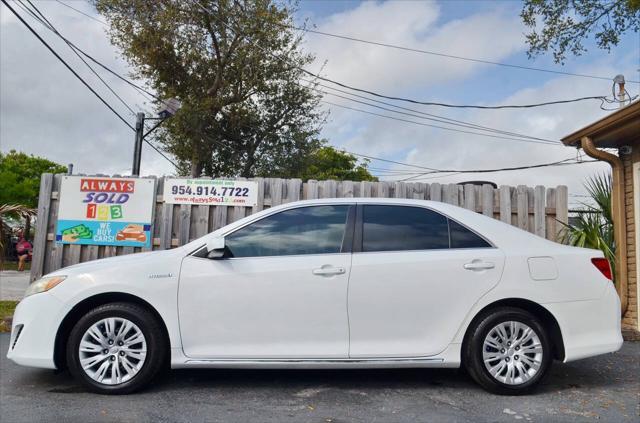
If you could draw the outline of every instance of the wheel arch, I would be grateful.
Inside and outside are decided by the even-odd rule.
[[[565,354],[564,343],[561,330],[557,320],[551,312],[541,305],[533,301],[521,298],[505,298],[493,302],[487,305],[477,312],[467,326],[463,339],[462,348],[464,352],[469,340],[471,329],[477,321],[489,312],[497,308],[504,307],[513,307],[522,309],[532,314],[539,319],[547,330],[553,346],[553,358],[561,361],[564,360]]]
[[[67,340],[73,327],[80,317],[92,309],[105,304],[117,302],[124,302],[136,304],[145,308],[150,311],[161,325],[162,331],[168,348],[170,348],[170,338],[166,324],[159,313],[150,303],[135,295],[122,292],[105,292],[88,297],[82,300],[71,309],[64,318],[58,328],[56,335],[54,347],[54,363],[57,369],[61,370],[66,368],[66,348]]]

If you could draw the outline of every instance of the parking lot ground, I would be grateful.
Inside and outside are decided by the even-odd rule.
[[[173,370],[144,392],[127,396],[102,396],[83,392],[68,374],[20,367],[7,360],[8,334],[1,334],[0,339],[0,419],[3,423],[28,422],[313,422],[323,423],[356,422],[507,422],[638,421],[640,414],[640,343],[626,343],[620,352],[566,364],[555,363],[549,375],[537,393],[528,396],[512,397],[495,396],[480,389],[462,371],[439,369],[358,370]]]

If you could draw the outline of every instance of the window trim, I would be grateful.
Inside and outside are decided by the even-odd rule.
[[[225,238],[240,230],[269,217],[274,216],[280,213],[302,208],[334,206],[346,206],[347,210],[344,230],[340,248],[340,251],[333,253],[296,254],[280,255],[249,256],[247,257],[230,257],[226,254],[219,259],[224,260],[249,259],[264,258],[283,257],[306,256],[331,255],[352,253],[353,244],[353,234],[355,226],[355,213],[356,203],[328,203],[310,204],[304,204],[294,207],[287,208],[270,213],[258,219],[253,220],[239,227],[220,235]],[[194,256],[202,247],[206,248],[206,244],[190,255]]]
[[[475,250],[496,249],[496,245],[485,236],[470,228],[463,223],[438,210],[431,207],[414,204],[392,204],[371,202],[357,203],[356,231],[356,235],[354,239],[354,253],[389,253],[412,252],[445,251]],[[363,215],[365,206],[409,207],[423,209],[439,214],[447,220],[447,226],[449,242],[449,248],[425,249],[397,250],[373,251],[363,251],[363,232],[364,224]],[[451,248],[451,240],[450,221],[453,221],[482,239],[490,246],[487,247],[465,248]]]

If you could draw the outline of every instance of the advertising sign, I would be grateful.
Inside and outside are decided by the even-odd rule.
[[[219,180],[201,179],[165,179],[164,186],[163,197],[165,203],[176,204],[214,205],[227,206],[238,206],[253,207],[257,205],[258,187],[257,182],[252,181]]]
[[[64,176],[61,182],[58,217],[56,232],[56,242],[66,244],[101,245],[116,246],[151,247],[151,228],[155,189],[155,179],[112,178],[73,176]]]

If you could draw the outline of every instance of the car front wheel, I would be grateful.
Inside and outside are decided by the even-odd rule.
[[[67,364],[72,375],[87,388],[94,392],[105,394],[124,394],[133,392],[147,385],[161,369],[165,356],[166,347],[161,326],[153,314],[146,309],[135,304],[127,303],[110,303],[95,308],[82,317],[71,331],[67,345]]]
[[[476,321],[470,329],[469,337],[466,343],[464,362],[469,373],[475,381],[490,392],[506,395],[517,395],[529,392],[541,381],[547,372],[552,361],[552,347],[545,329],[538,319],[530,313],[521,309],[506,307],[493,310]]]

